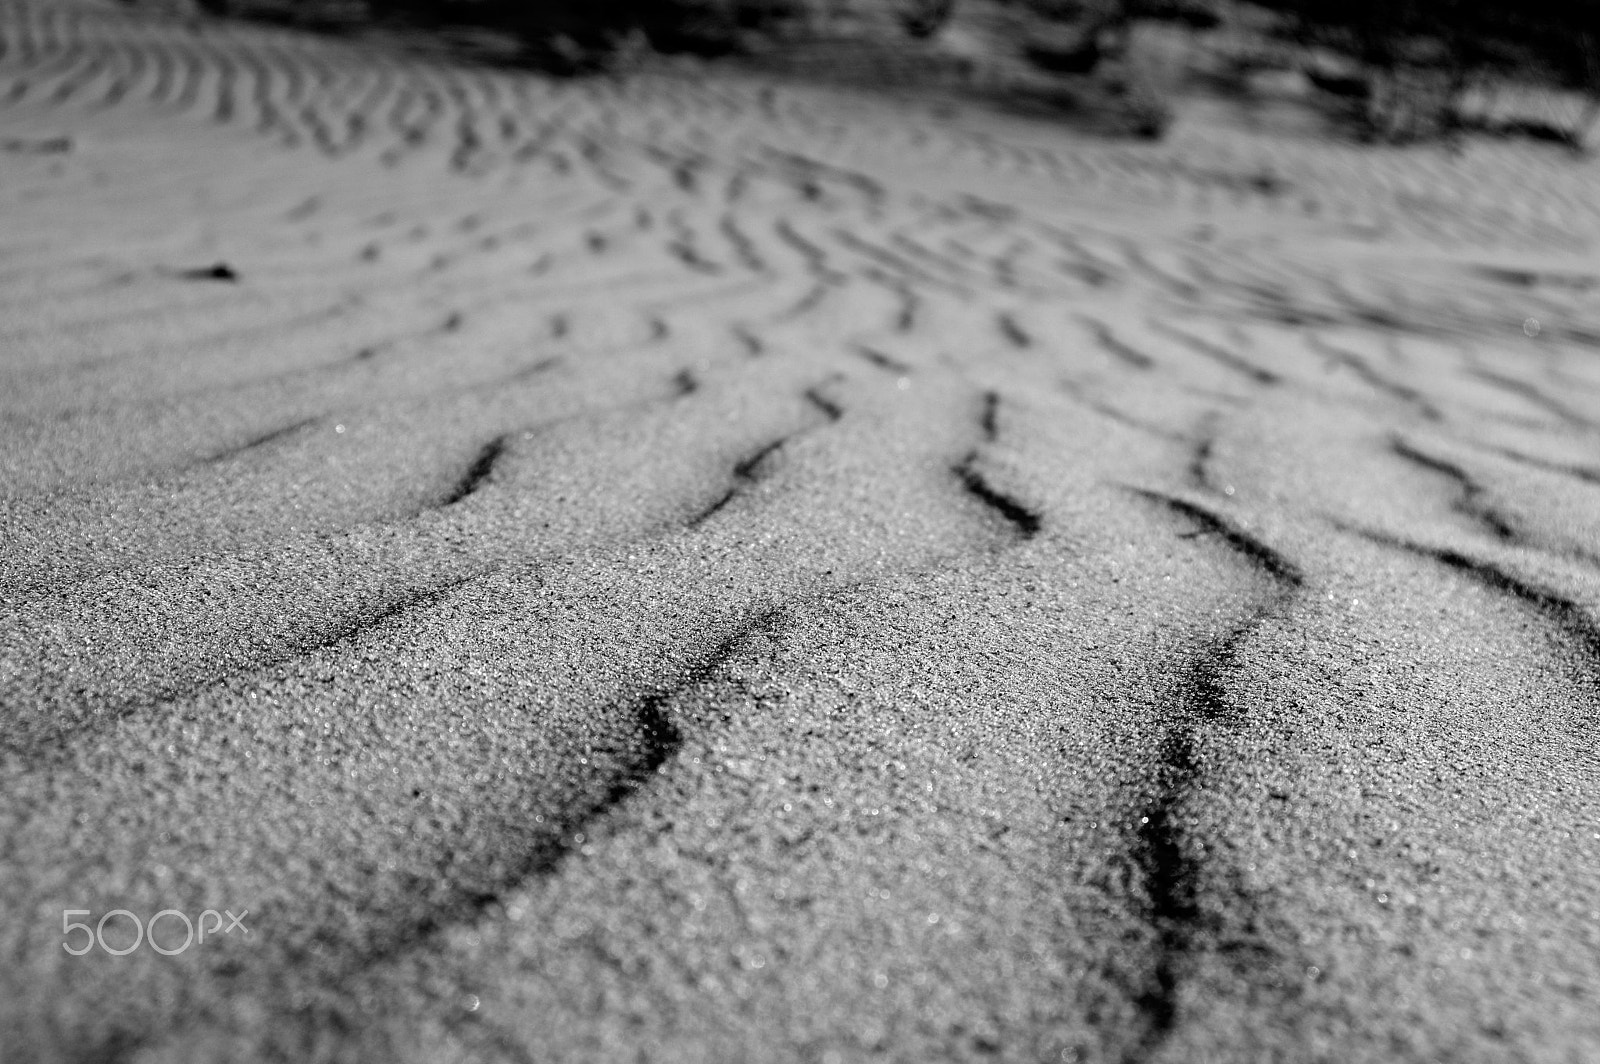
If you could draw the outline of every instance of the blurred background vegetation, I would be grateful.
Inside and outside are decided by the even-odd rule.
[[[1520,132],[1581,149],[1600,102],[1600,3],[1595,0],[1260,0],[1261,6],[1283,16],[1277,30],[1310,51],[1343,60],[1343,73],[1312,65],[1309,74],[1327,90],[1344,95],[1352,103],[1352,116],[1368,135],[1389,140],[1424,138],[1475,127],[1491,132]],[[1505,85],[1565,90],[1585,101],[1559,121],[1499,127],[1481,103]]]
[[[952,85],[1057,103],[1062,109],[1115,114],[1122,129],[1145,137],[1161,136],[1172,118],[1170,99],[1186,70],[1174,70],[1173,33],[1203,41],[1203,47],[1182,50],[1181,65],[1207,55],[1211,80],[1242,79],[1261,69],[1292,70],[1335,118],[1363,137],[1393,141],[1446,137],[1470,131],[1535,136],[1580,150],[1600,110],[1600,0],[1116,0],[166,0],[189,3],[210,14],[275,20],[337,30],[388,24],[439,33],[492,32],[514,43],[507,58],[560,75],[622,74],[670,56],[742,57],[782,71]],[[1505,85],[1561,91],[1580,103],[1538,119],[1498,117],[1492,101]],[[1169,41],[1152,53],[1140,43],[1152,39]]]

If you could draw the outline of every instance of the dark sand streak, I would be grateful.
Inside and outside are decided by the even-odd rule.
[[[1180,987],[1195,951],[1206,948],[1205,940],[1213,930],[1202,917],[1201,900],[1204,879],[1216,872],[1202,856],[1204,839],[1191,837],[1186,812],[1204,783],[1198,729],[1210,726],[1232,727],[1244,722],[1227,694],[1228,678],[1237,671],[1240,646],[1261,623],[1285,611],[1305,581],[1298,568],[1278,552],[1215,513],[1176,497],[1134,488],[1136,494],[1198,524],[1204,532],[1215,535],[1273,581],[1276,587],[1270,598],[1198,655],[1176,692],[1176,708],[1162,735],[1153,797],[1140,819],[1131,856],[1147,894],[1150,921],[1158,936],[1147,987],[1134,999],[1145,1020],[1145,1031],[1125,1059],[1130,1062],[1148,1060],[1174,1032],[1180,1021]],[[1255,904],[1254,899],[1243,898],[1246,908]]]

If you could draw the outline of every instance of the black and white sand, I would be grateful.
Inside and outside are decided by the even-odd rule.
[[[1383,150],[1249,130],[1199,101],[1164,145],[1094,140],[1040,123],[734,75],[563,84],[257,27],[159,20],[88,0],[4,0],[0,30],[0,1058],[12,1062],[319,1061],[1595,1061],[1600,1044],[1600,168],[1535,148]],[[247,928],[174,954],[69,955],[62,912],[248,910]],[[113,949],[133,937],[121,916],[103,930]]]

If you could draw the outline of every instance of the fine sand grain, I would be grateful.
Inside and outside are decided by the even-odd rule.
[[[270,28],[165,19],[90,0],[0,0],[0,1060],[31,1061],[1069,1061],[1592,1062],[1600,1045],[1600,166],[1537,148],[1372,149],[1252,130],[1198,99],[1162,145],[1096,140],[1038,121],[728,73],[567,84]],[[62,912],[248,910],[247,928],[183,951],[68,954]]]

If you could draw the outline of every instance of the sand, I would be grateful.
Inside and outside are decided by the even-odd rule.
[[[1514,144],[1359,148],[1191,99],[1164,143],[1093,139],[1059,123],[719,71],[570,84],[253,25],[186,23],[86,0],[0,2],[0,1057],[5,1061],[1585,1061],[1600,1058],[1600,164]],[[114,910],[249,913],[240,928],[167,956],[143,942],[124,957],[76,948]],[[126,917],[103,925],[112,949],[133,941]],[[155,942],[182,945],[181,920],[162,921]]]

